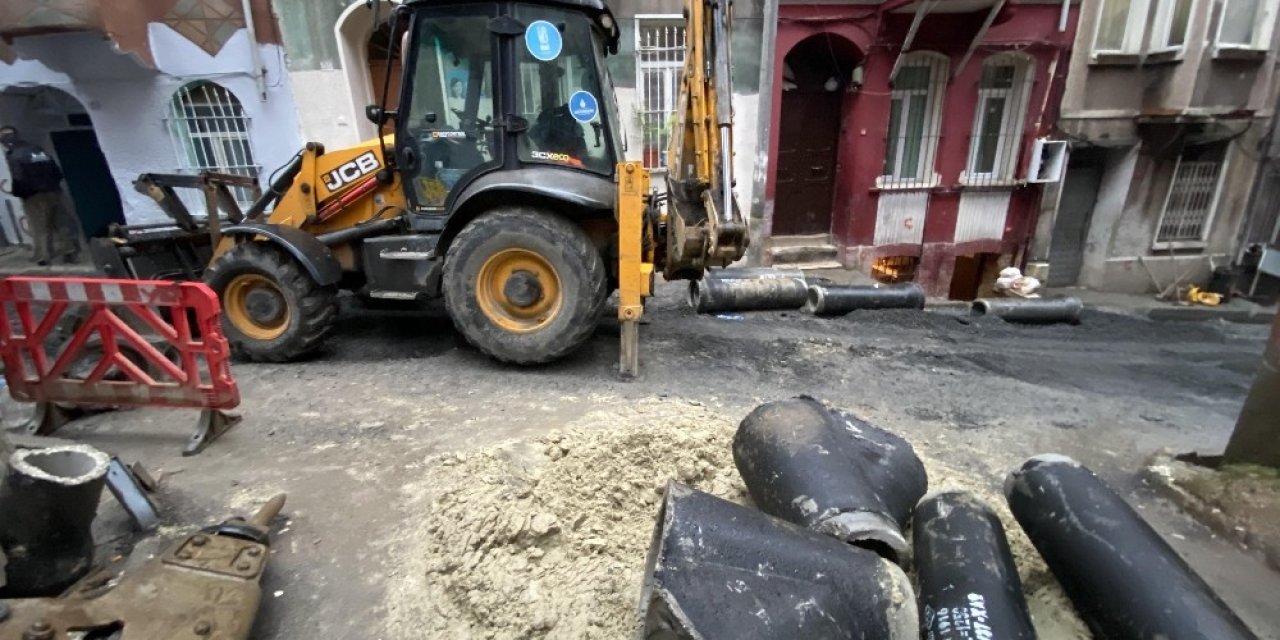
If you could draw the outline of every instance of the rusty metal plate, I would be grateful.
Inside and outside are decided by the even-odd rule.
[[[180,545],[163,556],[164,563],[233,577],[251,579],[258,577],[265,566],[268,551],[265,545],[230,537],[202,533],[192,535]]]

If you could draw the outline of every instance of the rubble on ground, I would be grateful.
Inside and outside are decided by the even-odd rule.
[[[424,503],[420,518],[396,539],[402,567],[388,589],[388,637],[511,638],[624,638],[636,629],[636,607],[655,516],[667,481],[673,478],[701,490],[740,503],[750,503],[733,463],[730,444],[738,421],[706,407],[677,400],[656,400],[636,404],[627,415],[592,413],[547,436],[467,453],[450,454],[424,462],[424,475],[406,486],[406,493]],[[999,514],[1006,528],[1041,639],[1090,637],[1057,584],[1014,521],[1002,497],[994,491],[1000,480],[954,471],[942,462],[922,456],[930,474],[930,490],[959,489],[973,492]]]

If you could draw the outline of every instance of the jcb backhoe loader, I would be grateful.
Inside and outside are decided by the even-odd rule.
[[[404,3],[392,11],[392,42],[401,42],[402,72],[399,105],[370,105],[366,115],[379,127],[394,127],[394,133],[334,152],[312,142],[273,177],[269,188],[242,217],[231,205],[227,224],[212,218],[207,267],[198,273],[223,299],[225,332],[238,355],[254,360],[286,361],[318,347],[335,323],[337,291],[344,288],[374,298],[411,299],[442,296],[457,328],[476,347],[498,360],[524,364],[551,361],[579,347],[593,332],[611,290],[618,290],[623,373],[634,373],[638,367],[637,326],[657,268],[669,279],[696,279],[710,266],[725,266],[743,256],[749,238],[733,197],[729,42],[731,21],[729,0],[686,0],[687,33],[684,71],[668,163],[666,196],[650,191],[650,175],[640,163],[622,161],[621,125],[604,57],[617,52],[620,28],[602,0],[435,0]],[[112,260],[120,276],[149,277],[172,259],[147,248],[146,229],[117,231]],[[167,238],[162,245],[201,255],[189,235],[183,244]],[[149,185],[150,192],[164,201],[164,191]]]

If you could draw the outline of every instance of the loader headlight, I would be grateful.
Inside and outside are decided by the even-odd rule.
[[[611,16],[607,14],[603,14],[600,19],[600,23],[603,28],[607,31],[611,31],[614,27],[614,21]]]

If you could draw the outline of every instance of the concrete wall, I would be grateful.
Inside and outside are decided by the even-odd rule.
[[[142,172],[173,172],[181,168],[166,120],[168,103],[177,89],[193,80],[206,79],[224,86],[238,98],[249,120],[249,132],[255,161],[268,173],[287,161],[301,145],[297,114],[289,84],[283,73],[283,53],[278,45],[256,45],[265,70],[266,100],[260,96],[258,82],[252,75],[253,66],[246,30],[240,29],[214,57],[161,23],[149,24],[149,38],[157,69],[147,69],[128,56],[116,53],[100,34],[81,32],[17,38],[13,46],[23,58],[12,64],[0,64],[0,88],[47,86],[66,92],[86,108],[121,196],[127,223],[155,222],[167,219],[149,198],[134,191],[130,183]],[[0,116],[22,118],[10,112]],[[8,100],[9,108],[21,107]]]
[[[1099,56],[1092,52],[1100,2],[1084,1],[1058,128],[1078,145],[1106,147],[1103,181],[1091,220],[1079,284],[1095,289],[1128,292],[1154,292],[1177,280],[1202,283],[1208,280],[1212,266],[1229,264],[1234,256],[1256,170],[1259,146],[1275,108],[1278,85],[1274,54],[1260,54],[1236,58],[1216,55],[1213,43],[1222,0],[1195,1],[1185,47],[1181,54],[1153,54],[1145,56]],[[1153,249],[1158,223],[1180,151],[1190,132],[1197,132],[1202,139],[1229,140],[1220,192],[1204,247],[1176,252]],[[1035,258],[1047,258],[1054,225],[1043,219],[1037,226]],[[1042,211],[1042,217],[1053,221],[1057,210]],[[1274,52],[1280,42],[1278,31],[1269,49]]]
[[[1215,57],[1213,47],[1222,0],[1199,0],[1192,3],[1192,16],[1183,52],[1179,55],[1153,54],[1146,57],[1096,55],[1092,49],[1101,7],[1099,0],[1087,0],[1081,4],[1080,24],[1070,64],[1070,71],[1062,102],[1062,118],[1131,116],[1140,113],[1153,114],[1205,109],[1224,111],[1241,109],[1260,110],[1269,109],[1273,103],[1270,99],[1275,71],[1275,56],[1263,55],[1244,60]],[[1278,29],[1269,50],[1275,51],[1280,35]]]
[[[1204,249],[1177,252],[1153,249],[1153,239],[1176,162],[1176,156],[1156,156],[1144,147],[1128,147],[1110,151],[1105,162],[1103,178],[1089,231],[1080,278],[1081,285],[1100,290],[1136,293],[1157,293],[1156,279],[1162,288],[1177,280],[1187,283],[1206,283],[1213,267],[1229,264],[1235,254],[1238,232],[1245,216],[1249,193],[1255,170],[1252,151],[1261,139],[1262,133],[1247,133],[1229,144],[1220,194]]]

